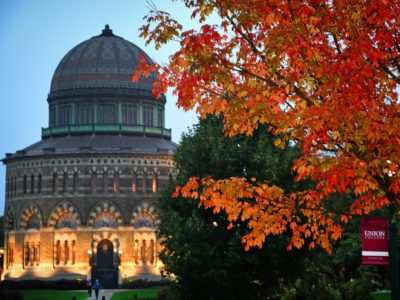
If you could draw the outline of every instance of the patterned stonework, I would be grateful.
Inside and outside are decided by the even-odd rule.
[[[43,136],[42,140],[22,150],[9,154],[2,160],[6,167],[5,238],[5,260],[3,278],[14,279],[47,278],[51,279],[99,276],[104,268],[113,276],[110,282],[121,283],[123,279],[159,279],[161,263],[158,258],[160,246],[156,233],[159,222],[157,211],[157,198],[159,192],[177,172],[172,157],[176,147],[167,134],[158,134],[163,132],[165,96],[159,101],[152,96],[150,84],[155,75],[138,83],[131,83],[130,78],[141,53],[152,63],[143,51],[131,43],[113,34],[107,27],[103,33],[80,44],[67,53],[60,63],[54,75],[48,101],[51,132]],[[126,130],[117,132],[109,126],[109,116],[121,129],[128,113],[136,110],[137,114],[131,116],[136,123],[128,124]],[[103,129],[100,133],[83,131],[84,121],[91,120]],[[95,114],[98,108],[103,108],[113,103],[114,114]],[[138,124],[147,130],[139,131],[134,128]],[[73,124],[76,131],[67,130]],[[82,108],[79,103],[89,104]]]
[[[68,154],[58,158],[52,158],[47,156],[15,159],[7,162],[7,178],[13,177],[16,182],[16,191],[10,184],[6,191],[5,229],[6,233],[5,278],[34,278],[38,277],[61,278],[90,277],[92,268],[96,265],[97,247],[104,238],[113,244],[115,265],[118,270],[119,281],[123,278],[145,278],[154,279],[160,276],[160,261],[156,258],[159,250],[156,233],[159,222],[156,206],[157,193],[176,173],[171,156],[145,155],[86,156]],[[93,176],[96,176],[96,183],[94,187]],[[31,185],[35,186],[31,193]]]

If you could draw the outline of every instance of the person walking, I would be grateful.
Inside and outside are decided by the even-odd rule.
[[[101,289],[101,285],[98,279],[96,279],[94,285],[93,283],[93,288],[95,292],[96,300],[98,300],[99,290]]]
[[[91,280],[88,280],[87,283],[87,287],[89,298],[91,297],[92,293],[92,284]]]

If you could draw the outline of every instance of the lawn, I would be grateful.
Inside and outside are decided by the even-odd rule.
[[[139,299],[147,298],[151,299],[151,298],[155,299],[159,290],[161,290],[158,288],[152,288],[148,289],[144,289],[127,291],[123,291],[115,292],[112,296],[111,300],[129,300],[136,299],[135,296],[136,295],[138,300]]]
[[[391,295],[390,292],[384,292],[380,293],[373,293],[372,295],[375,300],[389,300],[391,299]]]
[[[79,291],[75,292],[71,291],[53,290],[24,290],[22,292],[24,296],[24,300],[55,300],[53,299],[62,300],[72,300],[72,297],[76,296],[76,300],[86,300],[87,298],[87,292],[85,291]]]
[[[62,300],[72,300],[72,297],[76,296],[76,300],[87,300],[87,291],[79,291],[75,292],[71,291],[53,290],[24,290],[22,292],[24,296],[24,300],[55,300],[53,299]],[[160,288],[151,288],[149,289],[142,289],[126,291],[119,291],[114,293],[111,300],[121,300],[144,299],[155,299]]]

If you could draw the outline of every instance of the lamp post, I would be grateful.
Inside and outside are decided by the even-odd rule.
[[[93,252],[90,248],[88,251],[87,249],[87,252],[89,256],[89,264],[91,267],[92,256]]]
[[[119,248],[118,253],[119,264],[121,264],[121,259],[123,252],[123,251],[124,250],[120,249]]]

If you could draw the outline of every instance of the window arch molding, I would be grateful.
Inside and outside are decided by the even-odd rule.
[[[160,223],[156,209],[150,204],[146,202],[143,202],[137,206],[132,213],[131,222],[132,226],[136,228],[145,227],[152,227],[156,228],[159,224]],[[152,226],[148,226],[146,220],[147,219],[153,223]]]
[[[95,224],[96,218],[100,215],[106,213],[111,215],[115,218],[117,225],[118,226],[122,226],[123,224],[122,214],[121,213],[117,206],[112,203],[108,201],[103,201],[97,205],[90,211],[87,225],[93,227]]]
[[[42,215],[38,208],[35,204],[29,203],[23,208],[21,215],[20,222],[20,228],[26,229],[35,228],[33,227],[29,227],[32,225],[28,224],[31,222],[32,218],[36,218],[38,224],[36,224],[39,228],[42,227]],[[37,226],[36,229],[38,229]]]
[[[8,230],[14,230],[15,228],[15,214],[14,209],[10,206],[9,206],[6,211],[7,211],[5,221],[5,229]]]
[[[72,204],[66,201],[59,203],[52,211],[49,218],[48,222],[48,226],[59,228],[73,228],[81,225],[81,219],[77,210]],[[63,226],[58,223],[62,221],[63,216],[68,216],[68,219],[72,220],[71,221],[71,226]],[[64,224],[67,225],[69,224]]]

